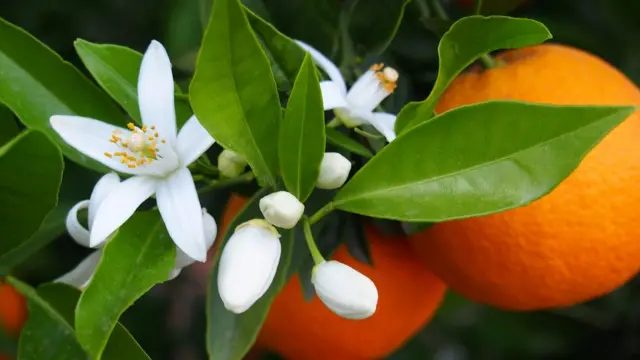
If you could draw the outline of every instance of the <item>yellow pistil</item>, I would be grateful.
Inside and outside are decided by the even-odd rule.
[[[157,142],[153,141],[161,135],[157,132],[146,134],[149,129],[145,126],[138,128],[132,123],[128,123],[127,128],[132,132],[124,139],[121,137],[122,131],[118,130],[114,130],[109,141],[117,145],[122,150],[115,152],[105,152],[104,155],[109,158],[116,157],[116,160],[123,164],[126,164],[128,168],[134,168],[148,164],[155,160],[159,160]],[[150,129],[155,131],[155,126],[151,126]],[[162,143],[166,143],[166,140],[162,139]]]

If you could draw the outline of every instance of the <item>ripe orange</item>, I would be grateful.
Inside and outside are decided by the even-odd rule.
[[[591,299],[616,289],[637,273],[640,266],[640,115],[635,113],[614,130],[589,153],[577,169],[550,194],[527,206],[492,215],[442,223],[411,238],[412,244],[431,269],[454,290],[476,301],[507,309],[528,310],[567,306]],[[461,105],[494,99],[507,99],[556,104],[640,104],[640,90],[619,71],[598,57],[576,49],[560,45],[542,45],[505,52],[497,57],[505,63],[496,68],[485,70],[476,69],[461,75],[450,86],[439,102],[436,111],[441,112]]]
[[[13,287],[0,281],[0,330],[12,336],[17,336],[21,330],[27,318],[27,308],[26,299]]]

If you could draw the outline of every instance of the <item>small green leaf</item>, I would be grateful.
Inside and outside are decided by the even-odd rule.
[[[398,137],[371,160],[339,191],[334,200],[337,209],[374,217],[416,222],[442,221],[494,213],[530,203],[551,191],[577,167],[583,158],[603,137],[631,114],[636,108],[622,107],[557,106],[506,101],[492,101],[461,107],[444,113]]]
[[[217,284],[217,273],[218,269],[217,262],[210,276],[207,305],[207,348],[210,360],[241,360],[253,344],[266,317],[272,302],[288,279],[288,270],[291,260],[291,256],[294,243],[293,238],[294,231],[281,230],[282,252],[277,272],[269,289],[250,309],[241,314],[234,314],[226,309],[219,295]],[[262,217],[258,205],[259,199],[267,193],[266,188],[258,192],[252,197],[244,208],[229,225],[228,230],[220,247],[222,249],[238,225],[251,219]]]
[[[329,128],[325,128],[326,134],[327,142],[333,145],[341,148],[352,153],[360,155],[367,158],[371,158],[374,154],[362,144],[350,137],[346,135],[335,129]]]
[[[395,128],[398,134],[431,118],[438,100],[452,80],[474,61],[484,54],[500,49],[508,49],[524,47],[541,43],[551,38],[551,34],[543,24],[534,20],[501,16],[484,17],[480,16],[470,16],[459,20],[444,34],[438,46],[439,62],[439,69],[436,81],[430,94],[424,101],[409,103],[402,110],[398,116]]]
[[[398,0],[394,1],[382,0],[356,0],[355,8],[353,9],[349,25],[349,31],[353,38],[354,42],[365,47],[369,53],[378,55],[383,53],[391,43],[401,23],[404,13],[405,8],[411,0]],[[375,26],[371,26],[374,22]]]
[[[140,111],[138,102],[137,87],[138,75],[143,55],[136,51],[126,47],[107,44],[95,44],[78,38],[74,43],[77,52],[87,68],[99,84],[112,98],[118,102],[137,123],[141,123]],[[176,99],[176,115],[180,126],[191,116],[191,109],[187,103]],[[176,84],[176,94],[181,92]]]
[[[49,118],[53,115],[75,115],[84,116],[122,125],[124,120],[120,110],[111,100],[75,68],[63,60],[54,52],[25,31],[7,22],[0,18],[0,81],[0,103],[4,103],[26,126],[44,132],[59,145],[65,155],[79,164],[104,172],[109,171],[106,167],[80,153],[62,140],[49,124]]]
[[[275,185],[278,166],[278,143],[277,139],[281,117],[281,109],[275,82],[268,60],[251,29],[242,7],[238,0],[218,0],[214,3],[209,25],[205,33],[193,80],[190,87],[190,98],[193,108],[201,123],[222,146],[238,153],[246,159],[261,184]]]
[[[4,106],[0,105],[0,146],[3,146],[13,138],[19,134],[20,130],[10,110]]]
[[[5,254],[22,244],[26,240],[37,230],[47,215],[56,204],[58,199],[58,193],[62,178],[63,166],[63,160],[60,151],[45,134],[34,130],[27,130],[16,137],[0,148],[0,182],[0,205],[0,228],[4,232],[0,243],[0,256]]]
[[[297,77],[288,103],[283,121],[280,127],[279,142],[279,156],[281,173],[286,189],[302,202],[306,200],[313,190],[319,175],[320,167],[325,151],[325,131],[324,112],[319,82],[313,61],[307,53]]]
[[[103,249],[103,256],[89,285],[82,294],[77,306],[75,323],[79,342],[93,358],[99,359],[121,314],[139,298],[156,284],[166,281],[175,261],[175,247],[158,212],[138,212],[123,225]]]

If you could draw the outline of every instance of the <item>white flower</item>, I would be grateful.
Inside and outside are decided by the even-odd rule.
[[[304,210],[304,205],[295,196],[288,192],[284,191],[279,191],[265,196],[259,200],[259,207],[266,220],[275,226],[286,229],[290,229],[295,226],[303,214]]]
[[[192,258],[201,261],[206,261],[206,250],[200,205],[195,186],[187,166],[198,158],[215,142],[193,115],[177,134],[174,101],[174,86],[169,58],[163,45],[153,40],[143,57],[138,80],[138,97],[143,126],[139,128],[130,123],[126,129],[93,119],[76,116],[55,115],[50,118],[51,125],[66,142],[84,154],[116,171],[134,176],[122,182],[105,197],[94,213],[89,245],[94,248],[131,217],[140,204],[155,193],[158,207],[170,235],[178,247]]]
[[[312,277],[312,282],[318,296],[325,305],[334,312],[342,317],[349,319],[364,319],[370,317],[376,310],[378,298],[378,293],[375,285],[370,279],[354,269],[340,262],[331,260],[323,262],[315,266]]]
[[[326,152],[320,166],[320,172],[315,186],[321,189],[336,189],[342,186],[346,182],[352,165],[349,160],[339,153],[331,152]]]
[[[242,174],[247,165],[245,159],[238,154],[230,150],[224,149],[220,154],[218,158],[218,169],[220,170],[221,174],[229,178],[233,178],[238,176]]]
[[[107,195],[111,191],[120,184],[120,180],[117,174],[110,173],[105,175],[98,181],[93,190],[89,200],[84,200],[76,204],[69,212],[66,219],[66,224],[67,230],[72,238],[79,244],[89,248],[90,236],[93,222],[95,218],[95,209],[98,208],[101,202]],[[102,255],[102,249],[98,249],[92,253],[86,258],[75,268],[54,281],[65,283],[82,289],[86,287],[91,279],[98,265]],[[207,250],[213,245],[217,234],[217,226],[213,217],[207,213],[206,209],[202,207],[202,217],[203,229]],[[183,268],[192,264],[195,260],[191,258],[178,248],[176,254],[175,264],[167,279],[171,280],[178,276]],[[86,208],[88,212],[88,230],[78,221],[78,212]],[[101,247],[105,245],[107,241],[101,241],[97,247]]]
[[[256,301],[262,297],[269,287],[276,273],[280,258],[281,251],[280,236],[275,228],[263,220],[253,219],[237,227],[225,246],[220,257],[217,281],[220,296],[226,309],[238,314],[243,312],[250,308]]]
[[[309,45],[299,41],[295,41],[310,54],[317,65],[329,76],[330,80],[320,82],[325,111],[332,109],[345,125],[353,127],[363,124],[369,124],[376,128],[390,143],[396,136],[394,129],[396,116],[388,113],[373,111],[381,102],[395,90],[399,75],[395,69],[379,64],[374,65],[361,76],[357,80],[348,91],[343,77],[338,67],[320,52]]]

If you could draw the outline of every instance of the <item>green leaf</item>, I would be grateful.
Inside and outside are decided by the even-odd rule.
[[[336,195],[334,202],[338,209],[374,217],[416,222],[442,221],[494,213],[530,203],[551,191],[577,167],[583,158],[601,139],[634,111],[633,107],[556,106],[505,101],[493,101],[461,107],[444,113],[398,137],[365,165]]]
[[[13,117],[13,115],[9,109],[5,107],[0,105],[0,146],[2,146],[8,142],[13,138],[19,134],[20,130],[16,122]]]
[[[158,212],[139,212],[125,223],[103,249],[103,255],[96,271],[89,285],[82,294],[77,306],[75,323],[79,341],[87,352],[98,360],[104,350],[110,335],[122,313],[144,294],[156,284],[166,281],[175,261],[175,247]]]
[[[281,33],[270,24],[249,10],[245,9],[249,22],[260,42],[269,59],[275,79],[279,88],[285,91],[289,91],[294,83],[299,70],[305,55],[305,52],[293,40]]]
[[[365,47],[367,52],[378,55],[383,53],[391,43],[401,23],[404,13],[405,7],[412,0],[398,0],[394,1],[382,0],[356,0],[355,8],[353,9],[349,25],[349,32],[356,43]]]
[[[126,47],[107,44],[95,44],[78,38],[74,43],[75,49],[89,71],[100,85],[114,100],[118,102],[137,123],[141,122],[137,91],[138,75],[143,55],[136,51]],[[191,109],[186,102],[176,99],[175,103],[178,125],[184,124],[191,115]],[[176,93],[181,94],[180,89],[176,86]]]
[[[325,128],[326,134],[327,142],[333,145],[341,148],[345,150],[362,156],[367,158],[371,158],[374,154],[362,144],[350,137],[333,128]]]
[[[39,227],[51,209],[56,205],[58,198],[58,191],[62,180],[63,160],[60,151],[45,134],[34,130],[29,130],[22,133],[0,148],[0,172],[4,175],[0,176],[0,205],[0,227],[4,233],[0,242],[0,256],[17,247],[30,237]]]
[[[50,360],[89,359],[82,349],[77,341],[73,327],[61,313],[30,286],[12,277],[8,277],[8,282],[28,298],[29,317],[21,332],[18,348],[18,359],[23,360]]]
[[[99,171],[106,172],[108,168],[82,154],[64,142],[50,126],[49,119],[52,115],[77,115],[98,119],[110,123],[122,125],[124,119],[118,107],[102,92],[75,68],[63,60],[54,52],[25,31],[7,22],[0,18],[0,90],[0,102],[5,104],[28,127],[44,132],[59,145],[65,155],[75,162]]]
[[[207,305],[207,348],[210,360],[241,360],[253,344],[266,317],[271,304],[288,279],[288,270],[291,260],[291,256],[294,243],[293,238],[294,231],[281,230],[282,252],[277,272],[269,289],[250,309],[241,314],[234,314],[226,309],[219,295],[217,284],[218,261],[210,276]],[[267,194],[266,188],[254,194],[245,207],[230,224],[220,247],[222,249],[238,225],[251,219],[262,217],[258,204],[261,197]],[[218,258],[222,253],[218,251]]]
[[[534,20],[501,16],[484,17],[480,16],[473,16],[460,19],[454,23],[441,40],[438,47],[439,61],[439,69],[436,81],[430,94],[424,101],[409,103],[402,110],[398,116],[395,128],[398,134],[431,118],[438,100],[452,80],[474,61],[484,54],[500,49],[508,49],[524,47],[541,43],[551,38],[551,34],[543,24]]]
[[[244,11],[238,0],[218,0],[214,3],[209,25],[205,33],[201,50],[198,58],[195,75],[190,87],[190,98],[193,108],[201,123],[222,146],[238,153],[246,159],[261,184],[275,185],[278,166],[277,134],[281,116],[281,110],[276,86],[267,57],[258,42],[250,27]]]
[[[303,63],[291,93],[283,121],[280,127],[279,142],[279,156],[281,173],[286,189],[302,202],[308,198],[314,188],[320,172],[320,165],[324,156],[325,148],[325,131],[324,112],[319,82],[313,61],[307,53],[304,59]]]

